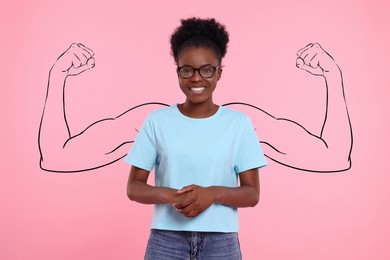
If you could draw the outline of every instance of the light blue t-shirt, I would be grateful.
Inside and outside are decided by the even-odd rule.
[[[138,134],[129,154],[125,158],[126,162],[140,168],[150,171],[155,167],[155,185],[179,189],[185,186],[193,184],[205,187],[217,185],[215,186],[238,187],[238,174],[244,171],[265,166],[266,162],[258,138],[249,118],[240,112],[221,106],[215,114],[207,118],[191,118],[184,115],[178,109],[176,104],[170,107],[157,110],[149,114]],[[195,218],[188,218],[178,213],[171,204],[159,204],[155,205],[152,219],[151,228],[167,230],[209,232],[238,232],[238,213],[236,208],[215,203]]]

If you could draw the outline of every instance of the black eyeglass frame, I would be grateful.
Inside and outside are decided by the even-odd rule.
[[[213,77],[218,68],[222,68],[222,65],[213,66],[209,64],[207,64],[200,67],[196,68],[195,68],[188,65],[183,66],[179,67],[177,67],[177,71],[178,75],[184,79],[188,79],[194,76],[195,72],[197,71],[201,77],[207,79]],[[191,76],[185,77],[184,78],[180,72],[180,71],[182,68],[186,68],[186,67],[191,68],[193,70],[193,74],[192,72]],[[209,67],[213,68],[213,74],[207,77],[203,76],[201,72],[201,69],[205,67]]]

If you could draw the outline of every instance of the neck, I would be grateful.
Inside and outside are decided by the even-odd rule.
[[[218,105],[214,104],[212,100],[208,102],[196,103],[194,103],[188,100],[186,100],[183,104],[179,104],[178,107],[180,111],[180,112],[189,117],[196,118],[204,118],[209,117],[216,113],[218,110]]]

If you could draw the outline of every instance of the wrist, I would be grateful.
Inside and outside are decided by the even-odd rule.
[[[328,70],[324,70],[323,76],[326,78],[330,78],[341,77],[341,71],[337,64],[334,64],[336,65],[332,68]]]
[[[67,71],[64,71],[56,67],[56,65],[53,65],[51,69],[50,70],[49,74],[51,78],[60,79],[64,80],[65,79],[66,79],[68,75]]]
[[[176,196],[177,190],[170,188],[161,188],[161,191],[159,191],[161,197],[160,198],[161,202],[165,204],[170,204],[174,203],[174,199]]]
[[[210,194],[210,198],[212,199],[213,203],[218,202],[220,202],[222,198],[222,193],[220,187],[216,186],[212,186],[205,188],[208,189]]]
[[[63,73],[56,72],[51,70],[49,73],[49,77],[48,81],[49,85],[48,84],[48,89],[50,89],[50,92],[55,91],[62,91],[65,86],[67,75]]]

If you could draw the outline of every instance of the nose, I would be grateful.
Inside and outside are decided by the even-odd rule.
[[[202,77],[199,72],[199,70],[195,70],[193,76],[189,79],[194,82],[198,82],[202,81],[203,78]]]

